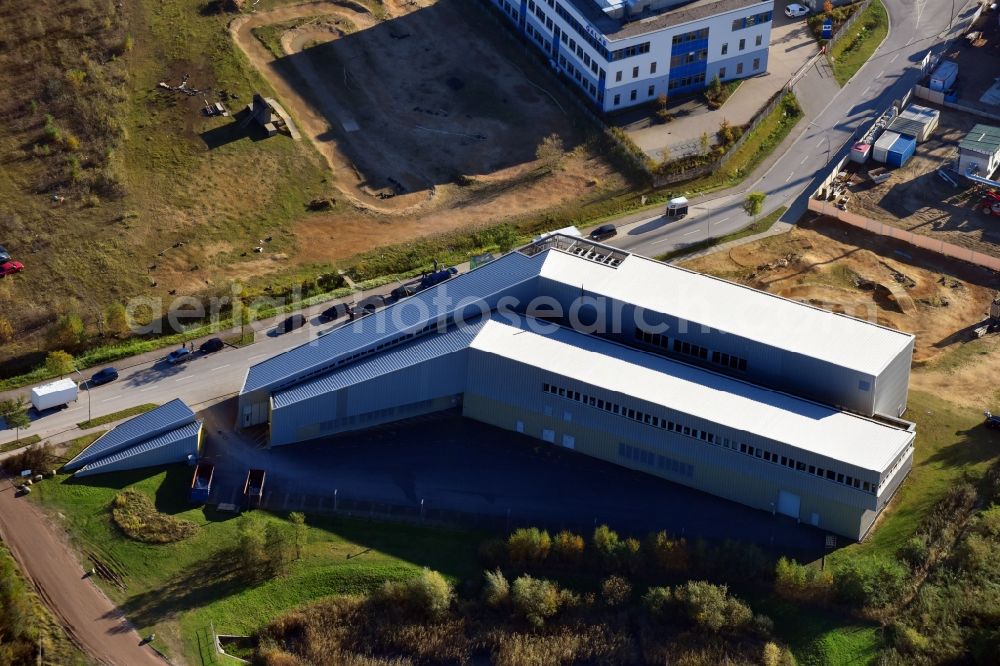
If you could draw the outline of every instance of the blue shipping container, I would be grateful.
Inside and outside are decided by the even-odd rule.
[[[916,139],[908,136],[901,136],[895,141],[887,152],[886,161],[887,165],[893,167],[901,167],[914,155],[916,147]]]

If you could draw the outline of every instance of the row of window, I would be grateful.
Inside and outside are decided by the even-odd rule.
[[[626,459],[631,460],[672,473],[689,478],[693,478],[693,465],[675,460],[663,455],[657,454],[623,443],[619,443],[619,456]]]
[[[592,82],[585,79],[578,68],[573,65],[572,61],[568,60],[565,56],[560,54],[559,59],[560,64],[565,68],[569,75],[573,77],[583,88],[600,101],[603,101],[603,97],[596,85]]]
[[[555,395],[661,429],[757,458],[776,465],[781,465],[797,471],[804,472],[864,491],[870,494],[876,494],[877,489],[874,484],[840,473],[815,466],[768,450],[743,443],[702,430],[681,424],[664,418],[621,406],[616,403],[547,383],[543,383],[543,392]]]
[[[403,415],[423,411],[431,407],[434,402],[433,398],[415,403],[372,411],[361,414],[324,421],[319,424],[321,432],[329,432],[346,425],[363,424],[383,420],[388,417],[396,415]]]
[[[693,31],[687,33],[676,35],[672,38],[672,44],[677,45],[692,41],[708,39],[709,33],[709,28],[704,28],[699,30]]]
[[[672,68],[697,62],[704,61],[707,59],[707,49],[699,49],[701,50],[676,55],[671,57],[670,66]]]
[[[733,20],[732,25],[732,31],[736,31],[771,22],[773,16],[771,11],[768,11]]]
[[[650,62],[649,71],[649,75],[655,75],[657,71],[657,61]],[[639,66],[634,66],[632,69],[632,78],[636,80],[639,76]],[[623,75],[623,70],[620,70],[615,73],[615,82],[621,82]]]
[[[686,342],[664,335],[647,331],[637,326],[634,331],[634,338],[649,345],[659,347],[665,350],[671,350],[675,352],[695,357],[701,360],[709,360],[708,349],[704,347]],[[746,359],[734,355],[713,350],[711,356],[712,363],[745,372],[748,368]]]
[[[681,88],[687,88],[690,86],[699,85],[703,86],[706,79],[705,73],[701,73],[696,75],[677,78],[670,81],[668,85],[668,90],[673,90]]]

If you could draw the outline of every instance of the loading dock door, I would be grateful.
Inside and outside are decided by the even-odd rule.
[[[798,519],[800,508],[800,496],[783,490],[779,492],[777,508],[777,512],[783,515]]]

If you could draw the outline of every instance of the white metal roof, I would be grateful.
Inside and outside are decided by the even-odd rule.
[[[588,294],[600,295],[758,342],[875,376],[912,341],[912,335],[780,297],[734,283],[631,254],[615,268],[578,258],[560,251],[548,251],[541,273],[541,277],[572,285]]]
[[[591,385],[649,402],[727,427],[757,435],[864,469],[882,472],[913,439],[913,433],[701,369],[564,328],[545,334],[534,332],[527,325],[515,326],[494,319],[485,325],[470,345],[472,349],[500,356]]]
[[[72,379],[64,378],[59,380],[33,388],[32,392],[39,396],[62,392],[63,391],[76,389],[77,385]]]

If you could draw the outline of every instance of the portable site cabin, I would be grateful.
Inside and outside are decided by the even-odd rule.
[[[870,157],[872,149],[872,145],[868,143],[860,142],[853,145],[850,155],[851,162],[862,164]]]
[[[973,128],[959,144],[959,174],[973,173],[989,179],[1000,164],[1000,128],[977,123]]]
[[[913,136],[919,142],[926,141],[938,126],[940,118],[940,110],[913,104],[902,111],[890,125],[889,129],[904,135]]]
[[[895,132],[886,131],[875,144],[872,156],[875,161],[884,163],[893,167],[901,167],[914,155],[916,146],[916,138],[899,134]]]
[[[944,92],[952,88],[957,78],[959,68],[956,62],[948,60],[943,60],[930,76],[928,87],[933,91]]]

